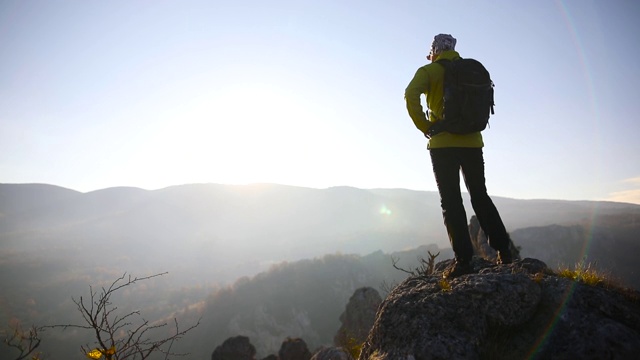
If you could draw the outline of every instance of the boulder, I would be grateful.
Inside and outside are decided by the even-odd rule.
[[[312,360],[353,360],[353,358],[348,352],[343,349],[339,347],[324,347],[315,353],[311,359]]]
[[[334,338],[334,345],[348,349],[354,346],[360,346],[366,339],[368,334],[372,327],[375,320],[377,309],[383,300],[376,289],[369,287],[364,287],[356,290],[349,300],[345,310],[340,316],[341,326]]]
[[[493,262],[497,261],[497,252],[489,245],[487,236],[485,234],[480,225],[476,215],[473,215],[470,220],[468,227],[474,251],[474,255],[478,256],[486,260]],[[510,250],[513,259],[520,259],[520,252],[511,239],[509,241]]]
[[[393,360],[408,359],[621,359],[636,358],[640,347],[640,293],[634,290],[619,288],[609,285],[589,285],[555,274],[541,261],[528,258],[506,265],[496,265],[483,259],[473,258],[474,273],[447,280],[442,279],[442,272],[453,260],[437,263],[434,275],[409,277],[390,292],[378,311],[375,323],[364,345],[359,359]]]
[[[303,339],[297,338],[286,338],[283,342],[279,351],[279,360],[309,360],[312,355],[308,349],[307,345]]]
[[[214,351],[211,358],[213,360],[255,360],[256,350],[254,346],[250,342],[249,338],[245,336],[237,336],[225,340],[222,345],[218,346]]]

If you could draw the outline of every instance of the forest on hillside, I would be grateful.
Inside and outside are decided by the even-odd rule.
[[[260,354],[276,353],[284,339],[291,336],[304,338],[310,349],[324,345],[330,345],[340,326],[339,316],[344,310],[349,298],[357,288],[366,286],[375,287],[383,296],[387,290],[408,275],[392,266],[395,260],[402,268],[411,269],[417,267],[421,258],[428,258],[429,251],[451,257],[450,251],[438,249],[434,244],[403,252],[388,254],[379,251],[366,256],[336,253],[317,258],[275,265],[268,270],[253,277],[243,277],[230,285],[222,287],[184,287],[172,288],[167,286],[169,274],[154,278],[127,289],[113,299],[122,314],[138,309],[151,322],[172,322],[175,317],[184,326],[201,321],[199,325],[175,346],[176,351],[191,353],[190,358],[209,358],[214,349],[226,339],[239,334],[249,336]],[[25,299],[29,306],[22,307],[14,303],[9,310],[17,310],[7,323],[47,325],[81,323],[81,316],[71,299],[88,296],[89,288],[85,280],[92,276],[105,280],[90,284],[94,288],[107,285],[113,278],[106,280],[108,275],[119,277],[123,274],[107,274],[95,272],[57,283],[45,281],[31,286],[30,294],[16,294]],[[53,358],[77,358],[82,344],[94,345],[91,331],[49,329],[42,333],[42,345],[37,349]],[[11,350],[0,354],[0,360],[14,360]],[[4,305],[9,305],[6,296],[2,296]],[[64,269],[47,268],[50,272]],[[35,268],[43,269],[32,263]]]
[[[322,345],[330,345],[341,324],[339,318],[353,292],[360,287],[373,287],[384,297],[391,287],[406,277],[406,273],[395,268],[393,264],[405,269],[415,269],[422,259],[429,259],[429,253],[438,254],[437,261],[452,258],[451,250],[430,245],[391,254],[378,251],[365,256],[336,253],[314,258],[272,265],[270,269],[251,277],[245,276],[228,285],[177,285],[170,280],[171,272],[131,288],[114,298],[121,312],[140,310],[149,321],[171,323],[175,317],[184,326],[200,322],[197,327],[176,344],[175,351],[191,353],[190,358],[201,359],[209,358],[214,349],[231,336],[247,335],[261,357],[276,353],[286,337],[301,337],[312,351]],[[75,264],[66,264],[55,257],[33,257],[27,262],[17,254],[4,254],[0,258],[3,281],[9,291],[0,294],[5,325],[14,323],[43,325],[77,323],[82,320],[72,300],[88,294],[89,286],[96,288],[104,286],[121,274],[96,265],[91,272],[75,272]],[[635,218],[613,217],[601,222],[570,226],[557,225],[520,229],[511,234],[515,244],[521,248],[521,256],[542,259],[552,268],[565,265],[571,267],[583,260],[619,284],[639,289],[638,268],[635,256],[640,250],[640,243],[636,240],[640,225]],[[43,332],[40,350],[54,358],[73,358],[80,354],[79,345],[92,343],[92,333],[54,329]],[[14,360],[7,352],[0,352],[0,360]],[[21,281],[27,272],[33,272],[29,282]],[[88,257],[82,261],[97,261]]]

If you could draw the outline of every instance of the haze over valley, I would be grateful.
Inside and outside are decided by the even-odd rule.
[[[184,343],[197,356],[208,357],[216,344],[237,333],[263,335],[252,341],[265,356],[286,336],[304,336],[311,346],[327,345],[339,326],[338,319],[349,297],[357,287],[372,286],[384,294],[384,289],[407,275],[393,268],[392,259],[400,259],[399,265],[409,269],[418,265],[418,259],[439,252],[438,261],[452,257],[442,220],[438,193],[397,189],[363,189],[344,187],[317,189],[268,184],[244,185],[192,184],[151,191],[135,188],[111,188],[85,193],[46,184],[0,184],[0,275],[3,291],[0,295],[1,323],[54,324],[77,322],[77,312],[71,298],[86,295],[89,286],[102,286],[125,273],[140,276],[169,272],[125,296],[127,306],[140,306],[154,320],[178,315],[184,321],[203,321],[192,337]],[[640,205],[586,201],[526,200],[493,197],[522,256],[536,257],[554,267],[586,260],[613,274],[628,286],[640,288],[635,256],[640,250],[637,235],[640,228]],[[82,341],[68,333],[49,333],[57,341]],[[255,321],[254,314],[273,329],[269,336]],[[465,198],[468,218],[474,213]],[[62,352],[50,343],[45,349]],[[306,319],[302,328],[296,321]]]

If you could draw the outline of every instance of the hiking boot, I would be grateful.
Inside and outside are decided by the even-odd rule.
[[[503,264],[510,264],[514,261],[513,260],[510,250],[507,250],[503,251],[498,251],[497,262],[498,265]]]
[[[458,277],[467,274],[472,273],[473,270],[469,262],[464,262],[456,260],[453,265],[447,268],[443,273],[443,278],[448,279]]]

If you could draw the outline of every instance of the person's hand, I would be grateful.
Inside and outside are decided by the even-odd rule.
[[[432,125],[430,126],[425,134],[426,137],[430,139],[430,138],[439,133],[443,130],[441,130],[442,128],[441,123],[437,122],[438,123],[432,123]]]

